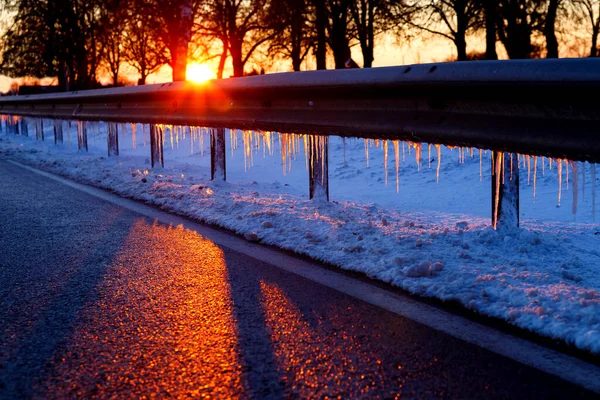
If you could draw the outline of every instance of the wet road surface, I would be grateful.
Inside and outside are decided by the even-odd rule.
[[[215,244],[191,230],[165,225],[108,202],[50,180],[0,159],[0,398],[163,398],[167,397],[246,398],[268,399],[293,398],[593,398],[594,394],[549,375],[252,258]]]

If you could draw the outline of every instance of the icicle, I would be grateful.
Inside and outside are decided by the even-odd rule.
[[[366,160],[366,167],[369,168],[369,139],[364,139],[365,154]]]
[[[573,175],[572,180],[572,190],[573,196],[572,209],[572,213],[575,218],[577,211],[577,210],[579,190],[578,185],[578,162],[574,161],[572,161],[571,170]]]
[[[402,162],[405,162],[406,161],[405,154],[405,143],[406,142],[402,141]]]
[[[592,217],[593,221],[595,221],[596,201],[596,165],[595,163],[591,163],[591,174],[592,186],[591,191],[592,189]]]
[[[400,162],[399,153],[399,145],[398,140],[394,140],[393,142],[395,158],[396,181],[396,192],[399,193],[399,166]]]
[[[482,182],[483,180],[483,150],[479,149],[479,182]],[[511,164],[512,166],[512,163]]]
[[[439,183],[439,179],[441,162],[441,146],[438,144],[436,144],[437,152],[437,159],[436,178],[436,183]]]
[[[388,181],[388,142],[386,139],[383,144],[384,158],[384,183],[387,187]]]
[[[569,161],[565,159],[564,162],[565,162],[566,170],[566,189],[568,192],[569,188]]]
[[[133,150],[134,149],[136,149],[136,144],[137,138],[136,134],[137,132],[137,128],[136,124],[132,123],[131,123],[132,141]]]
[[[545,175],[545,163],[546,159],[544,156],[542,159],[542,173],[544,177]]]
[[[142,125],[143,141],[144,148],[148,147],[147,146],[147,133],[149,130],[149,125]],[[146,126],[148,126],[148,130],[147,131]]]
[[[493,228],[496,229],[497,227],[498,216],[499,206],[501,187],[501,173],[503,174],[503,152],[496,152],[496,158],[494,167],[495,169],[495,176],[496,182],[495,186],[494,201],[495,205],[494,210],[494,214],[493,218],[494,224]]]
[[[346,138],[342,138],[343,144],[343,166],[345,167],[347,166],[346,153]]]
[[[562,160],[558,159],[557,161],[558,167],[558,186],[559,184],[558,193],[558,205],[560,208],[562,189]]]
[[[428,143],[428,147],[427,145],[428,151],[427,149],[428,153],[428,168],[431,169],[431,154],[430,156],[431,150],[431,144]]]
[[[531,157],[527,155],[526,157],[527,165],[527,183],[528,187],[530,185],[531,167]]]
[[[504,155],[501,159],[501,170],[502,174],[501,179],[502,184],[504,184],[505,180],[505,173],[506,169],[504,167]],[[512,156],[512,153],[511,154]]]
[[[586,163],[585,161],[581,163],[582,177],[582,199],[584,203],[585,201],[585,194],[586,176],[585,172],[586,170]]]
[[[537,163],[538,159],[535,155],[534,158],[534,166],[533,185],[533,194],[534,202],[535,204],[536,195],[537,177]]]

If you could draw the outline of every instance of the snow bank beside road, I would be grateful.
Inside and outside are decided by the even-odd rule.
[[[168,162],[165,169],[148,170],[143,156],[125,156],[108,159],[95,153],[85,154],[64,151],[60,146],[46,145],[42,148],[33,140],[3,136],[0,144],[1,156],[19,161],[90,184],[112,190],[122,195],[149,202],[167,210],[230,229],[250,239],[274,245],[380,279],[419,295],[457,301],[480,313],[504,319],[516,325],[553,338],[562,339],[588,351],[600,354],[600,237],[595,224],[570,224],[547,222],[525,222],[522,229],[506,234],[496,232],[489,227],[489,218],[439,212],[403,212],[373,204],[345,201],[322,203],[311,202],[279,183],[235,182],[210,182],[210,169],[182,161]]]

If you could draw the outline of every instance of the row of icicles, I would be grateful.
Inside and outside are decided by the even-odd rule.
[[[261,153],[263,157],[274,155],[278,146],[281,156],[283,175],[292,170],[292,163],[303,153],[307,170],[311,161],[308,156],[309,135],[233,129],[225,129],[229,133],[231,156],[239,148],[241,136],[243,151],[245,172],[253,166],[255,155]],[[569,191],[569,170],[571,170],[573,193],[573,201],[572,212],[576,215],[579,192],[579,174],[582,180],[581,191],[585,198],[586,174],[586,163],[559,159],[517,154],[518,169],[527,168],[527,185],[533,184],[533,196],[535,201],[537,190],[537,179],[540,168],[543,176],[556,165],[558,176],[558,206],[561,206],[563,186]],[[395,140],[363,139],[366,167],[370,167],[370,153],[374,147],[383,151],[384,183],[388,186],[388,155],[391,142],[395,161],[395,180],[396,192],[400,192],[399,173],[401,162],[406,162],[407,155],[412,157],[413,152],[418,171],[422,169],[424,146],[427,153],[427,168],[431,169],[435,159],[436,182],[439,182],[442,154],[440,144],[427,144]],[[163,145],[170,145],[171,149],[179,148],[181,142],[189,138],[190,154],[198,153],[204,156],[210,136],[211,128],[188,126],[156,124],[156,126],[164,131]],[[483,158],[484,150],[464,147],[445,146],[452,150],[457,149],[458,163],[464,163],[468,157],[472,159],[478,151],[480,182],[483,178]],[[131,124],[129,126],[131,133],[132,147],[136,150],[138,133],[142,133],[144,148],[149,144],[150,124]],[[2,115],[0,119],[4,125],[9,124],[13,126],[24,123],[33,122],[36,130],[43,129],[43,120],[39,119]],[[102,122],[94,122],[80,121],[75,126],[80,137],[83,126],[96,140],[102,133]],[[592,187],[592,215],[595,216],[596,171],[595,164],[589,164]],[[121,140],[125,139],[128,124],[109,122],[109,124],[120,133]],[[71,121],[55,121],[51,121],[55,127],[59,124],[67,124],[67,140],[70,147],[70,135]],[[348,140],[361,140],[343,138],[344,165],[346,165],[346,145]],[[325,147],[321,144],[319,157],[323,160]],[[318,136],[319,142],[326,143],[326,137]],[[434,158],[431,151],[435,151]],[[510,171],[511,180],[513,171]]]

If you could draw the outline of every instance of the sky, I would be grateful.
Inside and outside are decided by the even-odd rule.
[[[375,53],[374,67],[379,67],[443,61],[447,59],[456,53],[454,46],[450,41],[437,38],[428,38],[427,40],[413,39],[409,45],[400,45],[393,35],[383,35],[376,44]],[[171,81],[171,69],[167,64],[156,73],[150,75],[147,80],[148,84],[167,82]],[[291,71],[291,62],[278,62],[265,72],[270,73]],[[0,74],[0,92],[7,92],[14,79]],[[124,64],[122,73],[134,83],[137,79],[132,68]],[[353,46],[352,51],[352,58],[362,66],[362,57],[359,46]],[[315,69],[314,57],[309,57],[308,61],[301,67],[308,70]],[[480,38],[471,38],[470,48],[477,49],[482,46]],[[211,70],[216,71],[218,60],[214,59],[206,63]],[[44,85],[51,85],[56,80],[52,78],[44,78],[40,83]],[[226,77],[232,74],[231,62],[229,58],[225,72]],[[101,83],[110,85],[111,79],[107,75],[101,77]],[[255,66],[260,69],[251,59],[246,66],[246,70],[251,70]],[[329,60],[328,68],[333,68],[333,61]],[[16,80],[20,83],[26,82],[21,78]]]

